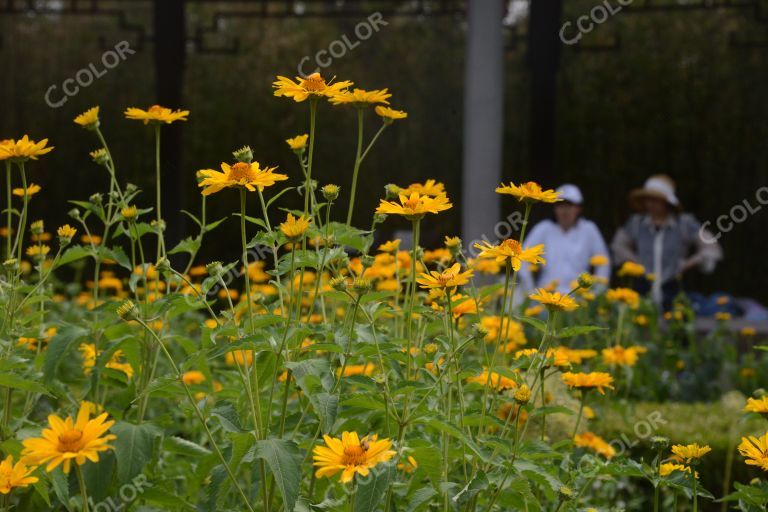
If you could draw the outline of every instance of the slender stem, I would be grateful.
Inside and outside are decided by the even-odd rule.
[[[371,140],[365,150],[362,154],[360,158],[360,162],[362,163],[378,138],[388,125],[387,124],[383,124]]]
[[[309,205],[309,198],[311,187],[311,183],[313,160],[315,137],[315,131],[317,107],[318,100],[314,98],[310,98],[310,125],[309,144],[307,166],[306,187],[306,191],[304,209],[304,215],[308,215]]]
[[[240,224],[242,251],[242,261],[244,270],[243,274],[244,278],[244,284],[246,296],[246,305],[249,321],[250,333],[254,333],[254,324],[253,313],[251,303],[252,300],[250,290],[250,278],[248,270],[248,258],[245,219],[246,213],[246,189],[241,187],[240,190]]]
[[[411,290],[407,318],[407,365],[406,372],[407,380],[410,380],[411,354],[411,349],[413,341],[412,337],[413,311],[417,291],[416,280],[416,266],[417,256],[420,234],[420,218],[413,221],[413,244],[411,260],[411,279],[410,284]]]
[[[16,234],[15,240],[12,253],[16,252],[18,261],[21,262],[23,239],[23,234],[26,228],[26,223],[28,212],[29,195],[28,193],[24,162],[20,162],[18,165],[22,181],[22,187],[24,191],[23,200],[23,207],[20,218],[18,230]]]
[[[155,340],[161,350],[167,359],[177,378],[181,384],[194,411],[204,429],[209,440],[214,450],[222,465],[225,469],[232,483],[238,491],[248,511],[253,512],[254,510],[250,504],[250,501],[237,481],[236,477],[226,460],[208,426],[205,418],[199,408],[189,388],[183,380],[183,375],[177,366],[173,358],[161,340],[149,326],[142,319],[136,319]]]
[[[76,462],[75,468],[81,496],[83,503],[83,512],[89,512],[90,509],[88,499],[85,481],[81,471],[80,467]]]
[[[158,234],[157,261],[159,261],[161,256],[164,255],[165,250],[164,245],[164,236],[161,227],[162,219],[161,198],[162,200],[161,189],[161,175],[160,154],[161,128],[159,124],[155,124],[155,140],[156,186],[156,219],[157,225],[156,227]]]
[[[346,224],[349,226],[351,223],[354,207],[358,175],[361,163],[362,162],[361,155],[363,140],[363,131],[364,127],[363,120],[363,108],[359,107],[357,109],[358,130],[357,145],[350,196],[350,201],[348,211]]]
[[[11,241],[12,219],[12,188],[11,165],[10,160],[6,160],[5,166],[6,170],[7,205],[6,218],[7,216],[6,249],[6,259],[10,259],[12,256]]]
[[[691,467],[691,476],[693,480],[693,512],[698,512],[698,491],[697,487],[698,481],[697,482],[695,467]]]
[[[572,441],[577,433],[583,413],[583,411],[585,404],[585,391],[581,389],[581,397],[579,410],[573,432],[571,436]]]

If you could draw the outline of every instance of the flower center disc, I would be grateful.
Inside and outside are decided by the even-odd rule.
[[[321,76],[319,73],[313,73],[304,79],[302,84],[304,88],[308,91],[319,91],[323,90],[326,86],[325,80]]]
[[[250,181],[253,177],[253,172],[250,164],[239,162],[230,167],[229,178],[232,180],[238,181],[245,180]]]
[[[58,439],[59,441],[58,450],[62,452],[77,452],[81,447],[81,440],[83,436],[82,432],[78,430],[70,430],[59,435]]]
[[[358,445],[354,446],[348,446],[344,448],[344,452],[343,463],[347,465],[363,465],[366,461],[366,449],[361,446]]]

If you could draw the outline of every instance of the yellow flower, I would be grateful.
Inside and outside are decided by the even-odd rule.
[[[288,212],[286,221],[279,226],[282,233],[290,239],[295,239],[301,237],[307,230],[311,222],[311,218],[305,218],[303,215],[297,218]]]
[[[441,272],[435,271],[431,271],[429,274],[425,273],[421,273],[417,280],[422,288],[453,288],[468,283],[473,274],[472,269],[461,273],[461,265],[457,263],[451,267]]]
[[[15,161],[23,162],[29,159],[36,160],[40,156],[46,154],[54,149],[54,147],[46,147],[49,139],[44,139],[38,142],[33,141],[25,134],[21,139],[17,140],[11,139],[0,145],[0,160],[11,159]]]
[[[367,364],[353,365],[348,365],[344,370],[343,376],[346,377],[353,376],[357,376],[361,375],[368,376],[372,375],[376,368],[372,363],[365,363]],[[337,371],[337,377],[341,377],[341,367]]]
[[[384,214],[402,215],[411,221],[422,217],[427,213],[431,213],[435,214],[449,209],[453,206],[449,201],[445,194],[441,194],[435,197],[431,197],[426,195],[422,195],[417,192],[413,192],[409,197],[403,194],[399,195],[400,204],[382,199],[375,213]]]
[[[740,335],[746,337],[753,337],[755,336],[757,332],[755,328],[750,326],[744,326],[740,331]]]
[[[206,196],[218,192],[224,188],[231,187],[243,187],[252,192],[256,190],[263,191],[266,187],[274,185],[278,181],[288,180],[288,176],[273,172],[276,167],[260,168],[260,163],[255,162],[249,163],[240,162],[233,164],[221,163],[222,172],[209,169],[197,171],[204,179],[197,185],[204,188],[201,193]]]
[[[534,182],[527,182],[517,186],[512,183],[508,185],[503,184],[495,189],[496,193],[511,195],[515,197],[520,201],[533,202],[539,201],[549,203],[560,201],[559,194],[553,190],[543,190],[541,186]]]
[[[295,81],[283,76],[277,76],[277,80],[273,83],[274,95],[278,97],[285,97],[290,98],[297,102],[302,102],[309,98],[332,97],[344,91],[354,84],[350,81],[342,81],[329,84],[324,79],[319,73],[315,72],[305,78],[296,77]]]
[[[644,266],[638,263],[631,261],[625,261],[622,265],[618,271],[618,276],[640,277],[644,275],[646,270]]]
[[[397,240],[388,241],[380,245],[377,249],[381,252],[388,253],[394,253],[398,251],[401,241],[400,239],[395,239]]]
[[[501,340],[511,342],[517,345],[525,345],[527,341],[522,324],[514,320],[507,319],[504,323],[505,332],[501,335]],[[485,316],[481,318],[481,325],[487,332],[484,338],[487,343],[495,342],[499,337],[499,333],[501,326],[501,318],[498,316]]]
[[[628,288],[616,288],[614,289],[609,289],[606,293],[606,297],[609,302],[619,302],[627,305],[632,309],[638,309],[640,299],[639,294],[635,291]]]
[[[185,372],[182,376],[182,381],[187,385],[195,385],[203,383],[206,379],[205,375],[202,372],[195,370]]]
[[[134,205],[130,205],[132,206],[127,206],[121,209],[121,214],[125,220],[133,220],[137,218],[138,214],[138,208]]]
[[[701,446],[696,443],[692,444],[686,445],[674,445],[671,449],[672,453],[686,463],[689,464],[693,461],[699,459],[711,451],[710,447],[706,445]]]
[[[573,311],[579,307],[577,302],[567,294],[562,294],[558,292],[549,292],[541,288],[529,296],[532,299],[539,302],[550,310],[567,311]]]
[[[540,305],[536,305],[526,308],[524,311],[524,315],[527,316],[532,317],[539,316],[543,311],[543,307]]]
[[[593,255],[589,261],[590,266],[596,267],[605,266],[609,264],[609,259],[604,255]]]
[[[418,463],[413,457],[409,455],[405,461],[397,464],[397,469],[405,471],[407,473],[412,473],[418,469]]]
[[[544,245],[537,245],[524,250],[518,241],[511,239],[506,239],[498,245],[492,245],[486,241],[474,244],[475,248],[482,250],[479,255],[480,258],[494,258],[499,263],[505,263],[509,262],[515,271],[519,270],[522,262],[527,262],[533,264],[546,264],[545,260],[541,256],[544,252]]]
[[[0,494],[7,495],[15,488],[21,488],[37,482],[38,478],[30,475],[36,470],[36,466],[28,467],[24,462],[20,461],[14,464],[12,455],[8,455],[0,464]]]
[[[41,188],[38,184],[30,183],[26,189],[26,195],[30,198],[36,194],[41,191]],[[25,197],[25,188],[14,188],[12,191],[13,195],[20,197]]]
[[[225,360],[226,364],[231,366],[244,365],[251,365],[253,360],[253,350],[235,350],[226,353]]]
[[[73,239],[76,234],[78,229],[72,227],[68,224],[64,224],[66,225],[60,226],[57,230],[57,235],[61,238]]]
[[[392,449],[392,442],[388,439],[379,440],[376,434],[360,438],[356,432],[343,431],[341,439],[323,435],[325,446],[316,446],[313,450],[313,464],[318,467],[315,476],[319,478],[324,477],[331,477],[342,471],[340,483],[350,483],[358,473],[362,476],[367,476],[372,468],[379,464],[390,460],[396,453]]]
[[[423,196],[427,196],[436,197],[440,195],[446,195],[444,184],[433,179],[429,179],[422,183],[411,183],[408,187],[399,189],[397,194],[409,196],[415,192]]]
[[[641,315],[637,315],[634,319],[634,323],[640,326],[644,326],[648,325],[649,321],[647,316],[640,314]]]
[[[99,124],[99,106],[95,106],[74,118],[74,122],[84,128],[89,129],[95,129]]]
[[[610,365],[633,366],[637,363],[639,353],[636,347],[623,347],[618,345],[613,347],[607,348],[602,350],[603,363]]]
[[[305,149],[308,139],[308,134],[303,134],[292,138],[286,139],[285,143],[286,142],[292,150],[297,151]]]
[[[50,247],[46,245],[32,245],[27,248],[26,252],[27,256],[34,258],[39,257],[44,258],[50,251]]]
[[[663,477],[671,474],[676,471],[691,473],[691,467],[683,465],[672,462],[662,463],[659,468],[659,475]],[[698,478],[698,471],[695,476]]]
[[[145,125],[151,122],[155,124],[165,123],[170,124],[176,121],[186,121],[190,112],[187,110],[174,110],[158,105],[152,105],[149,109],[145,110],[133,107],[127,108],[124,113],[127,119],[143,121]]]
[[[404,119],[408,117],[408,115],[405,111],[395,110],[389,107],[381,106],[375,106],[375,113],[380,116],[385,124],[390,124],[397,120]]]
[[[98,463],[99,453],[112,448],[107,442],[116,439],[115,435],[105,434],[115,421],[106,421],[108,414],[104,413],[89,421],[91,407],[82,404],[75,421],[69,415],[64,421],[57,415],[48,416],[49,428],[42,431],[42,437],[23,440],[22,462],[39,465],[47,463],[46,471],[50,472],[63,463],[63,472],[69,474],[73,459],[77,465],[83,465],[88,460]]]
[[[610,460],[616,453],[615,449],[601,437],[591,432],[584,432],[584,433],[574,435],[574,445],[578,447],[583,447],[588,448],[605,457]]]
[[[761,414],[768,415],[768,394],[759,398],[748,398],[747,403],[744,409],[744,412],[752,412]]]
[[[727,312],[716,312],[715,315],[715,319],[719,321],[727,321],[731,319],[731,314]]]
[[[445,247],[450,250],[459,248],[461,245],[461,239],[458,237],[451,237],[445,236],[444,241]]]
[[[610,389],[614,389],[613,385],[613,377],[609,374],[604,372],[576,373],[568,372],[561,375],[562,381],[570,388],[574,388],[586,391],[592,388],[596,388],[601,394],[605,394],[604,388]]]
[[[476,383],[484,386],[488,385],[493,389],[500,391],[516,388],[519,385],[512,379],[501,375],[496,372],[490,372],[490,378],[487,368],[484,368],[481,374],[476,376],[467,378],[467,383]]]
[[[390,103],[386,100],[392,96],[387,89],[366,91],[366,90],[356,88],[352,91],[344,90],[330,97],[329,101],[335,105],[352,104],[357,106],[361,106],[380,103],[385,104]]]
[[[768,432],[759,437],[751,436],[741,438],[741,442],[738,448],[740,454],[746,458],[745,463],[748,465],[753,465],[759,467],[764,471],[768,471]]]

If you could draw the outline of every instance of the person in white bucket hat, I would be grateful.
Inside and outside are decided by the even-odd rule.
[[[696,267],[706,273],[712,272],[716,264],[722,257],[722,250],[718,244],[704,243],[709,237],[701,236],[701,224],[692,214],[682,212],[682,206],[676,194],[674,181],[667,175],[660,174],[649,177],[642,188],[631,191],[629,197],[630,205],[640,212],[631,216],[623,227],[618,230],[611,244],[616,265],[629,261],[642,264],[651,278],[646,277],[634,280],[634,287],[641,293],[649,292],[653,300],[665,310],[670,310],[674,298],[681,290],[681,279],[683,274]]]
[[[595,223],[582,217],[584,198],[579,188],[572,184],[563,184],[557,190],[561,200],[553,205],[554,219],[547,219],[535,225],[525,240],[526,247],[544,244],[547,263],[532,273],[529,266],[524,266],[519,274],[524,288],[530,290],[536,287],[544,287],[554,285],[561,293],[567,293],[573,289],[573,283],[580,274],[591,271],[591,258],[598,255],[606,257],[606,264],[595,268],[595,272],[606,284],[610,275],[610,266],[607,262],[609,252],[603,237]]]

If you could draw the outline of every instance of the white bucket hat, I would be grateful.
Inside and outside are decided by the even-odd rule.
[[[665,201],[674,208],[679,209],[681,208],[680,202],[675,193],[675,183],[669,176],[662,174],[650,176],[642,188],[631,191],[630,196],[630,203],[633,208],[640,210],[644,209],[643,200],[648,197],[661,199]]]
[[[582,194],[580,190],[576,185],[570,184],[564,184],[557,188],[556,192],[558,193],[561,200],[569,202],[580,206],[583,202],[583,198]]]

